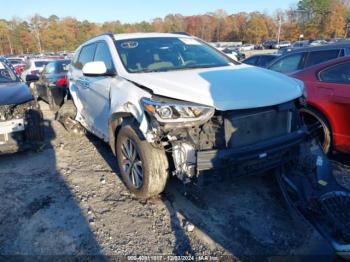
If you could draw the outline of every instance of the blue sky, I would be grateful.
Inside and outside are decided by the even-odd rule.
[[[275,10],[280,8],[284,9],[289,7],[297,2],[297,0],[244,0],[246,1],[238,0],[126,0],[122,1],[112,0],[56,0],[52,1],[44,0],[0,0],[0,4],[2,2],[0,18],[10,19],[15,16],[25,19],[36,13],[47,17],[52,14],[60,16],[72,16],[82,20],[86,19],[91,21],[100,22],[115,20],[119,20],[123,22],[136,22],[144,20],[148,21],[153,18],[158,17],[163,17],[170,13],[179,13],[186,15],[200,14],[219,9],[223,9],[230,13],[242,11],[257,11],[266,12],[272,14]]]

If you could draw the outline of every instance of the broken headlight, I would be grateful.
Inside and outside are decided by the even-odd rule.
[[[302,96],[300,96],[298,100],[300,105],[305,107],[307,104],[307,91],[306,89],[303,81],[296,79],[295,80],[298,84],[300,88],[302,91]]]
[[[143,98],[142,103],[145,111],[156,118],[158,122],[163,123],[176,123],[201,122],[205,122],[213,116],[215,109],[211,107],[193,104],[185,102],[169,101],[162,101],[154,100],[147,98]]]

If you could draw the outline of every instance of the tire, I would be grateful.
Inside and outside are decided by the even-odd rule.
[[[119,168],[123,182],[132,193],[138,198],[145,199],[159,195],[165,188],[168,176],[168,161],[164,150],[154,147],[145,140],[142,140],[138,134],[138,128],[133,124],[127,124],[122,126],[117,136],[115,148]],[[129,145],[133,146],[134,150],[133,151]],[[127,146],[130,149],[128,154]]]
[[[52,93],[52,89],[51,89],[47,87],[46,86],[47,94],[47,98],[50,110],[53,112],[57,112],[59,110],[60,106],[60,105],[57,104],[54,97]]]
[[[25,138],[27,142],[39,142],[44,140],[44,134],[43,119],[41,111],[38,109],[30,109],[25,112],[26,127],[25,128]]]
[[[321,146],[324,152],[329,155],[332,151],[333,145],[332,133],[331,128],[327,119],[319,112],[318,111],[311,108],[302,108],[304,109],[300,109],[300,112],[305,124],[306,124],[308,128],[310,133],[316,140]]]

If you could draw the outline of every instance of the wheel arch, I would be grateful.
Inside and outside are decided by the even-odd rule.
[[[315,111],[323,116],[325,120],[326,120],[331,132],[331,134],[333,139],[333,121],[331,116],[321,107],[316,104],[308,102],[306,109],[310,109],[314,111]]]
[[[113,153],[116,154],[115,149],[115,144],[116,138],[121,127],[125,120],[137,122],[140,126],[140,122],[137,119],[132,113],[128,112],[115,112],[110,116],[109,121],[108,135],[109,137],[109,143]],[[144,139],[146,138],[142,132],[138,132],[141,138]]]

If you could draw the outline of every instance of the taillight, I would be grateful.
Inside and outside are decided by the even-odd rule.
[[[60,87],[65,87],[67,84],[67,78],[66,77],[62,77],[62,78],[57,79],[56,85]]]
[[[15,65],[15,69],[17,74],[21,74],[22,70],[21,66],[19,65],[17,65],[16,67]]]

